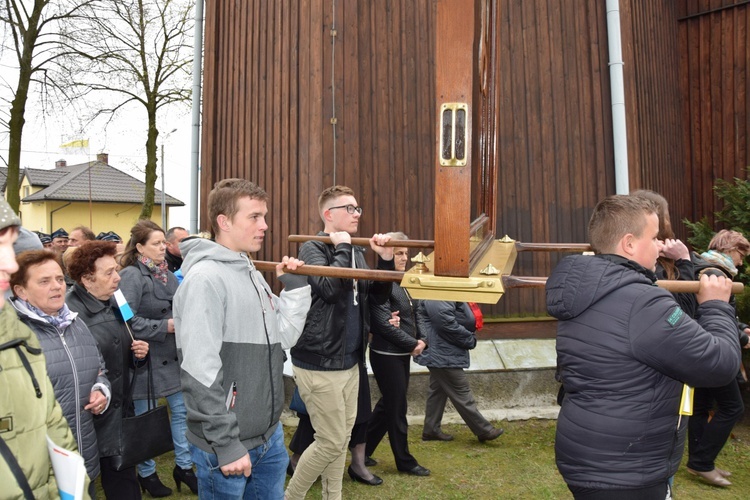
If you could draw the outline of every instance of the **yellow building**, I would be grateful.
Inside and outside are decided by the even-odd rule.
[[[144,198],[145,184],[131,176],[110,166],[106,154],[99,154],[96,161],[69,166],[63,161],[58,161],[52,170],[26,168],[22,172],[20,186],[20,214],[24,228],[49,234],[59,228],[64,228],[69,232],[75,227],[81,225],[90,227],[94,233],[113,231],[127,242],[131,228],[138,220]],[[161,226],[161,191],[155,189],[155,199],[152,220]],[[168,207],[185,205],[181,201],[166,194],[165,201],[168,216]]]

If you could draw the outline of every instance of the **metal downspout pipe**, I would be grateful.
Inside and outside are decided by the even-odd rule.
[[[190,200],[190,223],[189,230],[190,234],[198,234],[199,197],[198,192],[200,169],[200,132],[201,98],[202,87],[201,83],[203,43],[204,13],[204,0],[197,0],[195,8],[194,39],[192,99],[192,113],[191,124],[192,128],[191,145]]]
[[[606,0],[606,9],[608,33],[609,63],[611,87],[614,156],[615,176],[616,194],[629,194],[629,179],[625,101],[622,52],[619,0]]]

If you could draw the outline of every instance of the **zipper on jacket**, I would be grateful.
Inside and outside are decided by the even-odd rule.
[[[267,327],[266,320],[267,310],[262,298],[258,285],[255,280],[255,276],[252,270],[250,270],[250,276],[262,309],[264,331],[267,344],[269,377],[271,393],[271,410],[269,418],[269,429],[273,426],[273,422],[275,411],[275,392],[273,376],[272,359],[272,354],[270,338]],[[269,302],[272,305],[271,297],[269,296]]]
[[[82,432],[80,420],[80,390],[77,369],[74,359],[66,342],[63,332],[60,332],[54,325],[50,325],[55,328],[62,342],[62,344],[71,364],[72,368],[74,382],[75,404],[75,412],[77,435],[78,447],[81,454],[83,453],[82,438]]]

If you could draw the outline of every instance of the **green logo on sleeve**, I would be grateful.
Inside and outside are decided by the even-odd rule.
[[[668,318],[667,321],[670,325],[674,327],[676,324],[684,314],[683,310],[678,306],[677,305]]]

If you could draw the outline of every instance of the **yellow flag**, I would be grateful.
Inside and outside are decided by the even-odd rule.
[[[679,414],[682,415],[691,416],[693,413],[693,403],[694,389],[686,384],[684,384],[680,403],[680,407]]]
[[[58,146],[62,149],[73,149],[71,148],[80,149],[87,149],[89,146],[89,139],[83,139],[79,140],[75,140]]]

